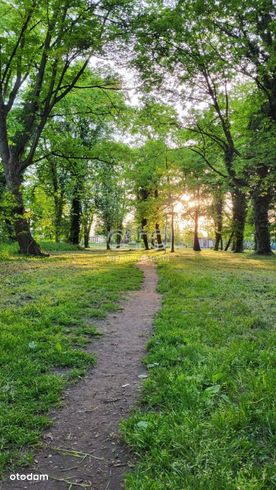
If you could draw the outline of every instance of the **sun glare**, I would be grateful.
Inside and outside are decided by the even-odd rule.
[[[174,206],[174,210],[178,227],[181,232],[186,230],[193,229],[194,225],[193,214],[193,209],[197,204],[191,195],[185,193],[177,200]],[[208,232],[206,228],[208,227],[208,220],[204,216],[200,216],[198,221],[199,227],[199,234],[204,238],[208,237]],[[186,214],[187,212],[187,216],[183,216]]]

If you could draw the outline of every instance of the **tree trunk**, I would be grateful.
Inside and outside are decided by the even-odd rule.
[[[254,250],[256,254],[257,246],[256,232],[256,230],[254,233]]]
[[[116,236],[116,247],[118,250],[121,246],[121,235],[119,232]]]
[[[217,251],[220,249],[223,250],[222,230],[223,224],[223,197],[222,193],[219,194],[214,196],[214,211],[215,217],[214,215],[215,227],[215,239],[214,250]]]
[[[14,200],[12,215],[10,221],[13,225],[16,239],[19,245],[19,253],[23,255],[45,256],[49,254],[42,253],[41,248],[32,236],[30,229],[30,226],[25,216],[25,211],[21,187],[22,183],[22,176],[20,162],[10,152],[8,161],[3,157],[2,159],[4,170],[5,179],[8,191],[10,192]]]
[[[236,188],[232,190],[233,214],[233,253],[242,253],[244,250],[244,231],[246,215],[247,207],[246,197],[244,193],[240,189],[236,187]]]
[[[160,230],[160,226],[159,223],[156,223],[155,226],[155,233],[157,245],[157,248],[160,250],[164,249],[164,244],[163,244]],[[158,188],[156,188],[154,192],[154,196],[157,200],[159,196]],[[159,208],[157,208],[157,213],[159,212]],[[155,244],[153,244],[154,246],[155,248]]]
[[[157,244],[157,248],[160,250],[164,249],[164,245],[162,239],[160,230],[160,226],[157,222],[155,225],[155,232]]]
[[[84,246],[85,248],[89,248],[89,236],[90,232],[87,227],[84,231]]]
[[[61,226],[63,207],[63,201],[62,197],[55,195],[54,199],[55,215],[54,219],[55,235],[55,242],[59,244],[61,237]]]
[[[227,243],[224,250],[227,251],[228,251],[229,248],[231,244],[233,237],[233,230],[230,235]]]
[[[145,250],[149,250],[149,246],[147,232],[145,229],[145,228],[147,225],[147,219],[145,218],[143,218],[141,224],[142,229],[140,230],[142,231],[141,234],[144,244]]]
[[[272,255],[273,253],[271,247],[270,238],[269,223],[268,214],[272,196],[269,192],[261,192],[258,187],[253,193],[253,206],[254,212],[255,234],[255,250],[256,254],[261,255]]]
[[[215,240],[214,249],[215,251],[222,250],[223,250],[223,245],[222,232],[216,231],[215,232]]]
[[[193,250],[196,251],[201,251],[201,249],[198,236],[198,225],[199,213],[197,209],[196,208],[195,215],[195,222],[194,235]]]
[[[61,238],[61,227],[63,208],[64,194],[64,190],[63,186],[60,186],[57,171],[57,165],[54,159],[48,157],[49,166],[51,179],[54,193],[54,208],[55,212],[54,219],[55,241],[57,243],[59,243]]]
[[[171,253],[174,253],[175,251],[175,238],[174,221],[174,209],[172,206],[171,219]]]
[[[107,231],[106,242],[106,248],[107,250],[111,250],[110,242],[111,242],[110,230]]]
[[[118,233],[116,235],[116,247],[118,250],[121,246],[122,236],[122,226],[121,226],[119,227],[118,228]]]
[[[144,243],[145,250],[149,250],[149,245],[147,232],[145,229],[145,228],[147,225],[147,218],[143,216],[144,212],[145,211],[142,211],[141,216],[142,216],[141,221],[141,236]],[[147,200],[149,195],[149,191],[148,190],[144,188],[140,188],[139,190],[138,197],[139,201],[143,203],[145,203]]]
[[[41,248],[32,236],[30,229],[30,226],[25,216],[25,212],[22,193],[21,188],[21,178],[17,178],[16,172],[11,171],[8,176],[7,181],[7,185],[8,189],[11,193],[14,199],[13,215],[11,220],[13,224],[15,233],[16,239],[19,245],[19,253],[23,255],[44,256],[49,255],[42,253]]]
[[[78,195],[75,195],[72,200],[70,218],[70,227],[69,242],[75,245],[79,245],[80,241],[81,218],[81,203],[80,199]]]
[[[84,246],[85,248],[89,248],[89,241],[90,235],[93,219],[94,218],[87,219],[84,225]]]
[[[4,172],[0,171],[0,210],[3,216],[4,228],[7,235],[8,239],[12,242],[16,241],[13,224],[12,223],[10,217],[11,214],[9,209],[4,205],[2,208],[1,203],[1,202],[5,194],[6,188],[6,181]]]
[[[242,184],[238,184],[237,181],[235,172],[233,168],[235,153],[232,143],[226,150],[224,156],[224,160],[227,171],[231,181],[231,191],[233,207],[233,228],[232,251],[235,253],[242,253],[244,250],[244,231],[246,215],[247,208],[246,197],[242,190]]]

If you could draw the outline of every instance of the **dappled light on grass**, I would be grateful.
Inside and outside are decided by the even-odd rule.
[[[186,267],[193,263],[198,264],[202,263],[216,269],[222,267],[234,269],[250,271],[251,266],[254,273],[257,267],[258,268],[270,270],[268,271],[276,270],[276,255],[268,257],[261,257],[256,255],[249,251],[242,254],[234,254],[231,252],[217,252],[215,253],[211,250],[203,250],[200,252],[195,252],[190,249],[183,250],[178,250],[173,254],[168,253],[164,254],[158,254],[155,256],[155,260],[162,263],[170,260],[176,258],[182,259],[181,263],[178,263],[177,267]]]

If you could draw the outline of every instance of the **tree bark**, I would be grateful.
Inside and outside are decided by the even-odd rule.
[[[240,190],[241,189],[237,187],[232,190],[233,214],[233,253],[242,253],[244,250],[244,233],[245,223],[247,208],[246,195]]]
[[[118,226],[118,233],[116,235],[116,247],[118,250],[121,246],[122,236],[122,224],[119,228]]]
[[[217,251],[220,249],[223,250],[222,230],[223,224],[223,196],[220,192],[220,194],[214,196],[214,211],[215,233],[215,239],[214,250]]]
[[[231,244],[233,237],[233,230],[230,235],[227,243],[225,247],[224,251],[228,251],[229,248]]]
[[[144,211],[140,214],[142,214],[141,223],[141,236],[144,243],[144,246],[145,250],[149,250],[149,245],[147,232],[145,229],[148,223],[147,219],[144,215]],[[148,198],[149,194],[149,192],[148,190],[144,188],[140,188],[139,191],[138,195],[138,199],[142,202],[146,202]]]
[[[89,248],[89,241],[90,235],[93,219],[94,218],[89,218],[91,219],[86,220],[84,224],[84,246],[85,248]]]
[[[7,188],[11,193],[14,199],[13,215],[11,220],[13,224],[16,238],[19,245],[19,253],[24,255],[45,256],[49,254],[43,254],[39,245],[32,236],[29,223],[25,216],[25,211],[21,187],[22,182],[22,178],[16,170],[19,166],[19,164],[14,162],[8,174],[6,173]]]
[[[0,210],[2,214],[4,225],[5,234],[7,234],[8,239],[11,243],[12,242],[16,241],[15,233],[14,232],[14,228],[11,219],[11,210],[5,206],[2,207],[1,203],[3,198],[4,197],[7,185],[6,186],[6,181],[4,172],[0,171]]]
[[[214,249],[215,251],[222,250],[223,250],[223,245],[222,232],[220,231],[215,231],[215,240]]]
[[[194,233],[193,250],[196,251],[201,251],[201,249],[198,236],[198,225],[199,213],[197,208],[195,211],[195,224]]]
[[[145,228],[147,225],[147,220],[146,218],[142,218],[141,227],[141,233],[144,244],[145,250],[149,250],[149,246],[147,232],[145,229]]]
[[[84,232],[84,246],[85,248],[89,248],[89,232],[87,228]]]
[[[4,170],[4,172],[7,188],[13,197],[13,202],[14,202],[11,219],[11,222],[14,228],[15,236],[19,246],[19,253],[23,255],[45,256],[49,255],[43,253],[39,245],[32,236],[29,223],[26,218],[22,192],[22,167],[17,157],[10,151],[8,153],[1,151]],[[2,130],[4,134],[6,130],[3,124],[3,120],[0,114],[1,131]],[[2,146],[3,142],[0,137],[0,147]]]
[[[157,244],[157,248],[160,250],[164,249],[164,246],[161,235],[160,226],[157,222],[155,225],[155,232]]]
[[[110,246],[111,238],[110,233],[111,229],[109,229],[107,230],[106,241],[106,248],[107,250],[111,250],[111,244]]]
[[[172,205],[171,220],[171,253],[174,253],[175,251],[175,238],[174,221],[174,209]]]
[[[262,192],[258,187],[253,193],[252,197],[253,203],[254,214],[255,232],[255,250],[256,254],[261,255],[272,255],[273,253],[271,248],[270,235],[268,214],[272,197],[269,192]]]
[[[48,159],[49,165],[51,182],[53,187],[54,207],[54,227],[55,243],[59,243],[61,239],[61,227],[63,210],[64,192],[63,186],[60,186],[57,171],[57,165],[54,159],[49,157]]]
[[[13,189],[14,190],[13,195],[15,199],[16,203],[13,210],[13,220],[15,235],[19,245],[19,253],[25,255],[29,255],[40,256],[47,255],[42,253],[41,248],[32,236],[30,229],[29,223],[25,217],[25,211],[23,201],[22,193],[19,187],[17,190]]]
[[[162,240],[159,223],[155,223],[155,235],[157,244],[157,248],[160,250],[164,249],[164,245]],[[158,199],[159,195],[158,188],[156,188],[154,192],[154,195],[155,199]],[[158,207],[157,210],[157,214],[159,210],[159,208]],[[154,248],[155,247],[155,243],[153,243]]]
[[[225,165],[231,182],[231,191],[233,207],[233,234],[232,249],[234,253],[242,253],[244,250],[244,231],[246,215],[247,208],[246,197],[242,189],[244,183],[238,181],[236,177],[235,171],[233,168],[233,164],[235,156],[235,152],[233,143],[230,143],[225,151],[224,158]]]
[[[81,203],[80,198],[78,195],[74,195],[72,199],[70,218],[70,227],[69,242],[75,245],[79,245],[80,241],[81,218]]]
[[[59,243],[61,239],[61,227],[63,208],[63,201],[62,197],[55,195],[54,198],[55,216],[54,220],[55,234],[55,243]]]

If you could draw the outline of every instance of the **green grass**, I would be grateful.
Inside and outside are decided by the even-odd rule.
[[[0,262],[13,259],[17,256],[18,245],[16,243],[12,243],[0,242]]]
[[[142,273],[134,267],[135,257],[130,254],[121,257],[105,256],[95,253],[84,252],[59,254],[43,259],[29,259],[19,258],[10,251],[9,260],[0,262],[1,283],[0,288],[0,473],[8,469],[16,469],[21,464],[28,463],[31,459],[31,448],[40,442],[42,431],[51,424],[47,415],[50,408],[59,404],[64,387],[71,381],[78,379],[95,361],[94,357],[85,351],[85,346],[97,332],[92,320],[99,318],[104,318],[108,311],[118,309],[118,300],[126,290],[132,290],[139,287]]]
[[[275,443],[273,439],[276,416],[274,403],[276,390],[275,361],[275,279],[275,259],[259,259],[248,255],[240,256],[213,252],[197,254],[188,251],[173,258],[159,262],[160,285],[159,290],[163,295],[163,308],[156,318],[154,334],[148,345],[148,353],[145,362],[149,369],[149,376],[144,385],[140,409],[123,424],[122,430],[126,440],[138,458],[136,468],[127,476],[126,489],[131,490],[246,490],[273,489],[276,483],[275,470],[273,466]]]
[[[40,241],[39,239],[39,244],[44,252],[60,252],[73,251],[77,251],[81,249],[81,247],[74,245],[69,244],[64,242],[56,243],[52,241]],[[17,261],[20,257],[18,252],[19,248],[18,244],[15,242],[12,243],[0,242],[0,262],[9,260],[13,260],[17,259]],[[25,259],[21,257],[23,260]]]

